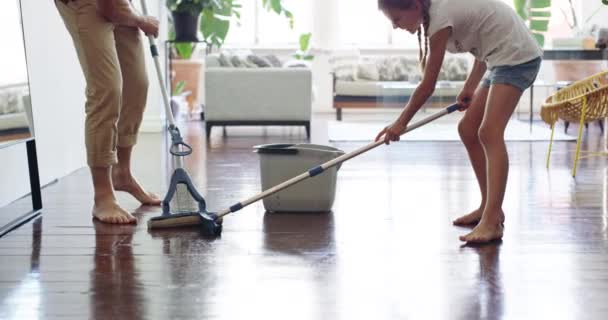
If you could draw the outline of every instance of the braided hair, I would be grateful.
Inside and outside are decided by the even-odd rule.
[[[378,0],[378,7],[380,10],[389,9],[394,9],[407,10],[412,8],[417,1],[421,4],[422,8],[423,24],[417,28],[417,34],[419,45],[419,59],[422,71],[424,71],[426,64],[429,48],[428,31],[430,20],[429,10],[432,2],[429,0]],[[422,41],[422,34],[424,31],[424,47]]]

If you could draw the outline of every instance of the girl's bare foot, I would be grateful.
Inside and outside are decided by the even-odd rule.
[[[496,215],[487,215],[488,218],[485,217],[481,219],[475,228],[469,233],[463,236],[460,236],[460,240],[469,243],[486,243],[494,240],[498,240],[502,238],[504,229],[504,213],[501,212]]]
[[[134,197],[143,205],[159,206],[162,202],[157,194],[150,193],[145,191],[138,182],[132,175],[130,171],[116,167],[112,167],[112,178],[114,190],[127,192]]]
[[[460,226],[467,226],[474,225],[478,224],[481,219],[483,211],[483,209],[477,209],[466,215],[462,216],[458,218],[453,221],[453,225]]]
[[[114,224],[125,224],[136,223],[136,219],[130,213],[123,209],[118,205],[114,199],[108,198],[109,199],[95,201],[95,204],[93,208],[92,213],[93,217],[97,219],[102,222]]]

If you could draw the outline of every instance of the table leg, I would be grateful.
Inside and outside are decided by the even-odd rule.
[[[534,84],[533,83],[530,87],[530,104],[529,115],[529,119],[530,133],[532,132],[533,114],[533,103],[534,105],[533,99],[534,97],[533,92],[534,88]]]

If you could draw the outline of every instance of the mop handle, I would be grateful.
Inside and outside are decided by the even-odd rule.
[[[175,123],[171,106],[169,95],[165,86],[160,63],[158,49],[155,38],[149,35],[148,37],[150,49],[154,61],[156,73],[163,99],[166,116],[169,124],[168,126],[168,130],[171,136],[172,144],[170,148],[170,153],[178,160],[192,153],[192,147],[183,141],[178,128]],[[147,6],[145,0],[141,0],[142,13],[147,16],[148,12]],[[183,166],[180,162],[177,166],[181,167]]]
[[[383,139],[371,143],[356,150],[331,160],[319,166],[313,168],[308,171],[288,180],[261,193],[242,202],[236,204],[224,210],[217,213],[217,217],[220,218],[226,215],[237,211],[251,204],[269,196],[297,183],[308,178],[313,177],[322,173],[326,170],[330,168],[346,161],[375,148],[385,143]],[[401,135],[411,131],[453,112],[462,108],[459,104],[456,103],[447,107],[440,111],[408,126]]]
[[[160,64],[159,57],[158,48],[156,44],[156,41],[153,36],[149,35],[147,37],[149,41],[150,50],[154,60],[156,72],[158,80],[161,90],[165,109],[165,113],[169,123],[169,127],[175,127],[175,122],[170,106],[170,99],[167,90],[165,86]],[[141,0],[141,5],[143,14],[147,16],[148,12],[147,6],[145,0]]]

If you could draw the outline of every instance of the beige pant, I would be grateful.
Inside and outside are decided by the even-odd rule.
[[[139,30],[135,28],[114,25],[101,16],[97,10],[97,0],[73,0],[66,3],[59,1],[55,2],[59,12],[73,40],[86,82],[86,104],[85,141],[87,152],[87,162],[90,167],[103,167],[117,164],[116,147],[129,147],[135,145],[147,98],[148,80],[146,72],[143,45]]]

